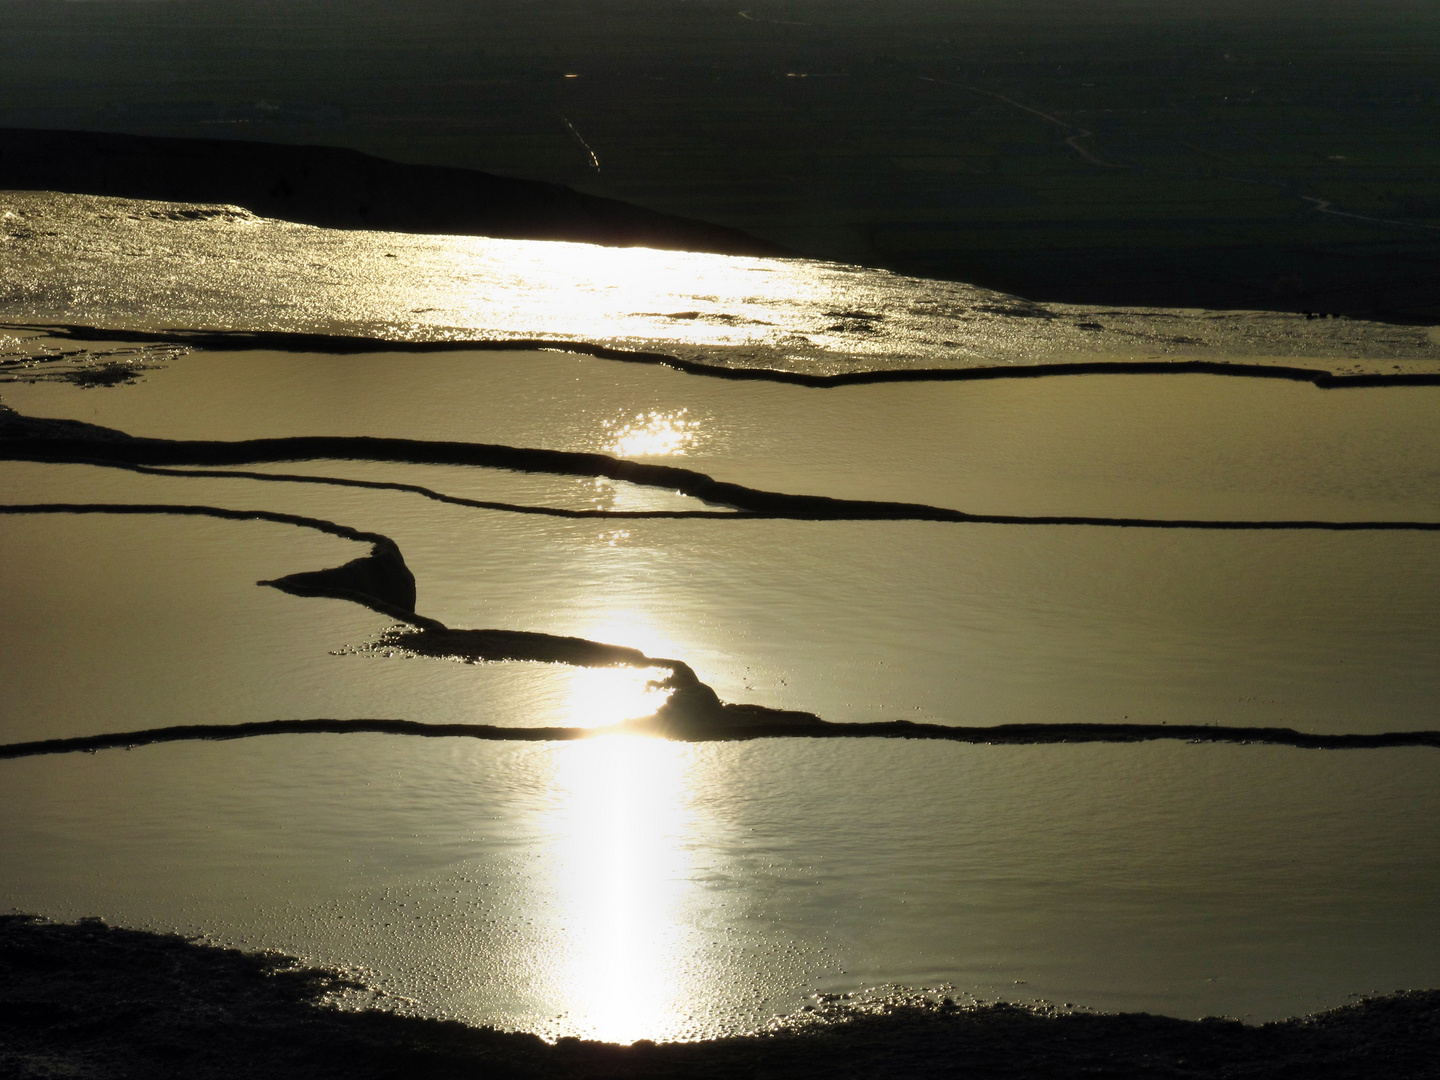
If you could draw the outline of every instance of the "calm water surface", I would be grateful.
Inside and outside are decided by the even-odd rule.
[[[561,745],[313,735],[1,762],[0,906],[200,933],[361,969],[395,1007],[536,1031],[630,1040],[751,1030],[802,1007],[808,994],[941,986],[944,993],[1264,1020],[1339,1004],[1350,994],[1439,985],[1440,757],[1427,750],[1344,752],[1188,745],[1002,747],[792,740],[693,745],[617,736]],[[1440,539],[1425,533],[1232,532],[890,522],[552,519],[446,506],[407,493],[11,462],[0,464],[2,501],[190,503],[302,513],[393,536],[419,581],[419,610],[451,624],[581,635],[684,659],[726,699],[811,710],[834,722],[907,718],[962,725],[1061,720],[1271,724],[1328,732],[1434,728],[1440,678]],[[978,512],[1254,519],[1439,520],[1440,388],[1321,391],[1310,386],[1197,376],[1123,376],[819,390],[723,382],[555,352],[337,356],[251,352],[178,355],[134,385],[86,391],[65,383],[4,384],[7,406],[175,439],[340,434],[453,439],[603,452],[700,469],[725,480],[797,493],[919,501]],[[5,741],[186,723],[325,716],[594,726],[655,709],[645,672],[409,659],[363,651],[389,621],[355,605],[256,588],[256,580],[340,564],[361,552],[353,542],[277,524],[166,517],[25,516],[0,521],[0,730]],[[608,481],[353,462],[307,462],[263,470],[419,483],[452,494],[540,505],[626,509],[692,508],[683,495]],[[178,284],[150,323],[190,326],[196,297]],[[79,290],[85,275],[57,259],[31,292]],[[73,321],[117,319],[113,292],[74,302]],[[297,306],[318,311],[324,290],[297,275]],[[1425,333],[1400,362],[1424,364]],[[860,364],[836,346],[826,364]]]

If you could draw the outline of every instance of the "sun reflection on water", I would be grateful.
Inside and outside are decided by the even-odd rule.
[[[607,449],[622,457],[634,457],[682,455],[697,441],[699,422],[687,417],[688,410],[684,408],[667,412],[653,411],[638,414],[628,423],[605,422],[604,427],[611,430],[613,437]]]
[[[689,844],[690,822],[686,796],[687,748],[664,740],[634,736],[607,736],[558,747],[555,777],[559,791],[553,856],[562,944],[555,974],[564,1032],[625,1043],[671,1031],[684,1004],[687,927],[684,914],[692,886]]]
[[[688,747],[662,739],[631,735],[606,735],[554,747],[555,801],[548,827],[553,904],[547,919],[556,931],[548,995],[558,1014],[554,1032],[621,1042],[665,1037],[681,1027],[686,1001],[694,996],[684,973],[692,968],[695,890],[691,863],[694,829],[689,791],[692,760]],[[585,671],[572,683],[569,712],[572,725],[596,727],[655,712],[668,693],[652,684],[670,673],[665,669],[608,668]],[[630,643],[653,655],[669,655],[670,640],[641,613],[611,610],[586,630],[596,639]]]
[[[622,667],[579,669],[571,673],[567,724],[577,727],[601,727],[651,715],[664,704],[669,692],[654,685],[669,675],[668,669],[658,668],[639,669]]]

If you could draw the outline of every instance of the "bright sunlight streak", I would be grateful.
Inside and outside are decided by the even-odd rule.
[[[652,685],[670,674],[666,668],[641,669],[614,667],[610,668],[577,669],[570,674],[571,687],[567,724],[578,727],[601,727],[652,715],[665,703],[669,692]]]
[[[567,674],[569,685],[566,723],[578,727],[601,727],[653,715],[667,700],[670,692],[655,685],[670,675],[669,668],[608,667],[587,669],[574,669]],[[624,645],[640,649],[654,658],[679,655],[673,643],[640,612],[612,609],[581,625],[581,633],[591,640]]]
[[[622,457],[638,457],[683,455],[688,447],[695,443],[700,422],[686,418],[688,410],[684,408],[669,412],[652,411],[648,413],[637,413],[629,423],[607,421],[603,426],[614,436],[607,449]]]
[[[668,1031],[684,1001],[683,971],[686,965],[684,906],[691,889],[688,845],[683,841],[691,829],[685,796],[688,748],[665,740],[631,736],[610,736],[566,745],[556,750],[556,781],[562,795],[555,816],[556,831],[554,861],[563,942],[555,974],[565,1030],[588,1037],[627,1043]]]

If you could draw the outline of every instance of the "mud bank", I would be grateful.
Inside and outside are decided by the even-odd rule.
[[[624,667],[667,670],[669,675],[653,684],[670,692],[666,703],[651,716],[606,728],[511,728],[469,724],[427,725],[392,719],[289,720],[231,725],[194,725],[0,746],[0,759],[194,740],[222,740],[272,734],[359,732],[530,741],[571,740],[611,731],[701,741],[785,737],[895,738],[1014,744],[1153,741],[1157,739],[1288,746],[1310,749],[1368,749],[1407,746],[1440,747],[1440,732],[1420,731],[1321,736],[1279,728],[1136,724],[1017,724],[975,728],[900,721],[834,724],[808,712],[725,702],[682,660],[649,656],[640,650],[576,637],[513,630],[453,628],[415,611],[416,582],[398,546],[388,537],[320,519],[287,514],[179,504],[0,504],[0,515],[73,514],[192,516],[293,525],[372,545],[368,553],[339,566],[256,582],[293,595],[346,600],[399,620],[406,628],[387,631],[373,648],[470,663],[524,661],[583,667]],[[1317,523],[1320,528],[1393,528],[1394,523]],[[1398,527],[1440,531],[1440,524],[1404,523]]]
[[[0,917],[0,1072],[17,1077],[78,1076],[103,1080],[143,1076],[315,1078],[446,1077],[971,1077],[1179,1077],[1298,1076],[1327,1078],[1430,1077],[1440,1048],[1440,991],[1398,993],[1312,1016],[1254,1027],[1223,1018],[1189,1021],[1144,1014],[1098,1015],[1000,1003],[963,1005],[911,996],[860,1005],[829,997],[762,1034],[690,1043],[620,1045],[565,1039],[550,1045],[536,1036],[398,1015],[373,1007],[342,1010],[330,1004],[338,994],[363,1001],[364,986],[341,972],[305,967],[288,957],[207,946],[178,936],[114,928],[94,919],[66,926],[14,914]]]
[[[240,511],[208,506],[157,504],[37,504],[25,506],[0,505],[0,515],[73,514],[194,516],[236,521],[262,521],[301,527],[372,545],[368,553],[339,566],[256,582],[295,596],[338,599],[357,604],[403,622],[408,630],[387,633],[378,644],[417,656],[478,662],[526,661],[584,667],[626,667],[667,670],[670,674],[653,685],[670,692],[665,704],[642,724],[648,732],[677,734],[780,724],[788,729],[821,723],[813,714],[754,705],[728,705],[682,661],[648,656],[640,650],[576,637],[514,630],[453,628],[415,611],[416,582],[397,544],[381,534],[364,532],[321,519],[261,511]],[[179,735],[174,731],[147,737],[152,742],[216,737],[210,727],[202,725]],[[532,729],[531,739],[578,738],[588,729]],[[393,731],[421,727],[401,721],[382,721]],[[121,736],[123,746],[148,741]],[[452,734],[465,734],[470,725],[457,725]],[[250,734],[283,733],[278,730],[253,730]],[[352,730],[346,720],[338,731]],[[12,756],[30,756],[34,749]]]
[[[196,516],[241,522],[262,521],[304,528],[371,545],[369,552],[339,566],[256,582],[294,596],[341,599],[399,620],[405,626],[385,632],[371,649],[467,663],[523,661],[583,667],[623,667],[669,671],[651,684],[670,695],[654,715],[607,727],[504,727],[481,724],[428,725],[397,719],[324,719],[267,721],[230,725],[185,725],[83,737],[0,745],[0,760],[172,742],[225,740],[275,734],[360,733],[530,741],[565,741],[609,733],[647,734],[688,741],[741,740],[760,738],[900,738],[1000,744],[1131,743],[1163,739],[1206,743],[1265,744],[1307,749],[1371,749],[1401,747],[1440,747],[1440,731],[1412,731],[1333,735],[1305,733],[1288,728],[1205,725],[1051,723],[966,727],[913,722],[831,723],[812,713],[724,701],[682,660],[650,656],[638,649],[569,636],[504,629],[457,629],[415,611],[416,581],[393,539],[322,519],[279,513],[182,504],[0,504],[0,515],[124,515]],[[1309,523],[1318,528],[1404,528],[1440,531],[1440,524]],[[1213,523],[1226,528],[1251,527],[1237,523]],[[83,440],[97,445],[109,445],[105,439]],[[1285,522],[1258,527],[1292,527]]]
[[[356,436],[303,436],[232,441],[141,438],[77,421],[31,418],[0,405],[0,459],[129,467],[156,466],[223,466],[283,462],[334,460],[473,467],[584,478],[605,478],[674,492],[736,511],[721,515],[687,512],[644,512],[642,517],[755,517],[818,521],[926,521],[980,524],[1242,531],[1256,530],[1363,531],[1440,531],[1440,521],[1376,521],[1179,519],[1117,516],[983,514],[925,504],[777,492],[720,480],[697,470],[639,462],[596,453],[466,442]],[[568,512],[539,507],[454,499],[413,484],[395,489],[474,507],[563,516]],[[270,476],[265,480],[363,487],[393,486],[323,477]]]
[[[512,727],[482,724],[436,724],[393,719],[293,719],[232,724],[198,724],[0,745],[0,760],[68,753],[87,753],[177,742],[219,741],[287,734],[381,734],[427,738],[456,738],[519,742],[571,741],[612,734],[649,735],[687,742],[740,741],[767,738],[838,739],[872,738],[924,740],[986,745],[1125,744],[1169,740],[1200,744],[1262,745],[1321,750],[1354,750],[1411,747],[1440,748],[1440,731],[1411,731],[1364,734],[1314,734],[1283,728],[1150,724],[1016,724],[971,727],[906,722],[830,723],[808,713],[721,702],[692,673],[663,709],[654,716],[605,727]]]
[[[1440,385],[1440,374],[1429,372],[1378,372],[1346,373],[1279,363],[1195,359],[1153,360],[1107,360],[943,367],[886,368],[825,374],[703,361],[645,349],[614,347],[587,341],[546,338],[460,339],[422,340],[280,331],[217,330],[142,330],[49,323],[0,323],[0,329],[32,333],[73,342],[129,343],[151,347],[227,352],[251,350],[339,355],[385,352],[413,354],[529,350],[554,350],[619,362],[665,367],[689,375],[733,381],[766,382],[820,389],[893,383],[963,382],[1100,375],[1208,375],[1307,383],[1325,390]]]
[[[415,611],[416,579],[392,538],[314,517],[187,504],[0,503],[0,517],[39,514],[116,514],[122,516],[210,517],[228,521],[270,521],[370,544],[370,552],[339,565],[255,582],[297,596],[346,600],[406,624],[386,632],[370,648],[437,660],[480,662],[527,661],[587,668],[624,667],[671,672],[651,685],[669,691],[667,702],[650,716],[609,727],[498,727],[491,724],[422,724],[393,719],[279,720],[240,724],[196,724],[0,746],[0,759],[83,752],[158,743],[240,739],[267,734],[373,733],[497,740],[571,740],[609,732],[652,734],[691,742],[798,737],[805,739],[922,739],[975,743],[1135,743],[1167,738],[1202,743],[1259,743],[1310,749],[1377,749],[1402,746],[1440,747],[1440,732],[1388,732],[1365,734],[1310,734],[1283,727],[1222,727],[1215,724],[1131,724],[1049,723],[964,727],[896,720],[877,723],[829,723],[814,713],[723,701],[684,661],[650,656],[638,649],[571,636],[502,629],[459,629]],[[1440,523],[1197,523],[1220,528],[1394,528],[1440,532]],[[83,435],[74,443],[99,448],[143,442]],[[1080,520],[1046,523],[1133,524],[1123,520]],[[46,438],[10,440],[9,446],[46,443]],[[1193,528],[1192,523],[1138,523]],[[0,438],[0,456],[6,456],[7,443]],[[46,425],[21,417],[22,425]]]

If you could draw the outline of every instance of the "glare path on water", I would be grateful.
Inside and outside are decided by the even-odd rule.
[[[232,206],[177,214],[175,204],[37,192],[0,192],[0,320],[65,322],[112,328],[169,327],[361,335],[401,341],[458,340],[581,342],[630,349],[662,349],[678,357],[810,373],[1039,364],[1087,359],[1327,358],[1335,371],[1382,370],[1440,359],[1440,343],[1428,329],[1270,313],[1127,308],[1105,309],[1031,301],[966,284],[910,278],[881,270],[801,259],[762,259],[557,242],[330,230],[259,218]]]
[[[564,1029],[594,1038],[627,1043],[674,1027],[683,1005],[695,990],[683,978],[686,938],[685,904],[692,891],[690,857],[685,840],[689,822],[686,810],[685,746],[644,736],[607,736],[557,747],[553,774],[559,801],[550,820],[550,857],[562,943],[553,970],[553,999],[561,1003]]]

